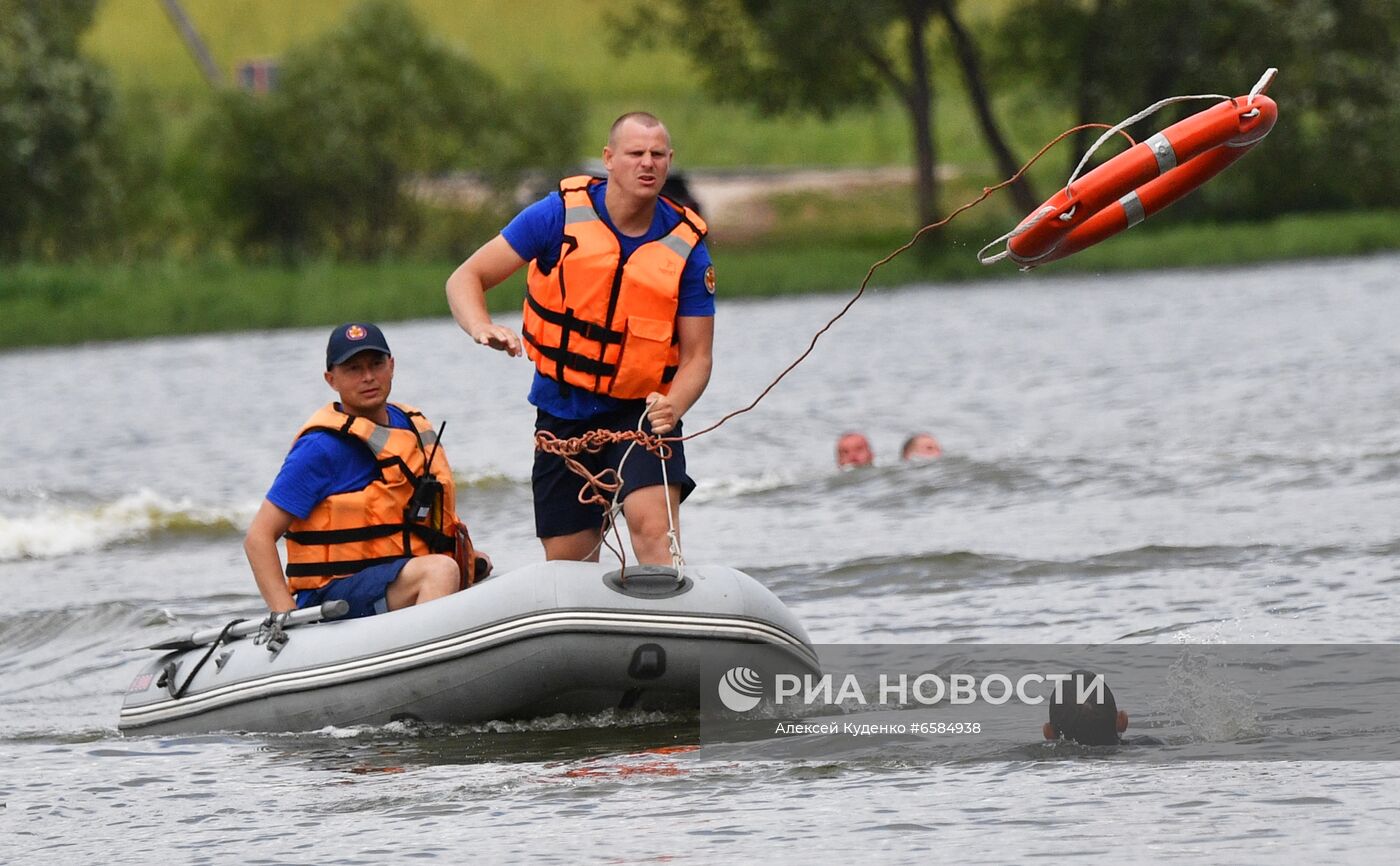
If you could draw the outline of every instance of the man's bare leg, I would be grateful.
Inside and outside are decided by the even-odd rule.
[[[591,529],[565,535],[540,538],[548,561],[563,560],[596,562],[599,558],[599,552],[601,533],[600,529]]]
[[[388,585],[385,596],[388,610],[396,610],[433,600],[451,594],[460,588],[460,569],[452,557],[441,554],[430,554],[410,559],[403,567],[397,579]]]
[[[670,566],[672,562],[668,532],[671,524],[667,515],[668,504],[679,537],[680,524],[679,513],[681,491],[678,486],[653,485],[632,491],[623,502],[623,512],[627,522],[634,552],[638,563]]]

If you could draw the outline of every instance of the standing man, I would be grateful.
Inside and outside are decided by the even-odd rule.
[[[257,585],[271,612],[278,613],[340,599],[351,604],[346,618],[366,616],[430,601],[449,594],[489,571],[489,558],[478,563],[455,512],[455,491],[452,475],[432,424],[412,407],[388,403],[395,363],[380,328],[370,323],[348,323],[333,330],[327,345],[325,380],[340,398],[314,413],[303,426],[247,532],[244,547]],[[276,541],[285,536],[289,555],[285,580]]]
[[[631,431],[643,417],[653,433],[681,436],[681,418],[701,396],[711,376],[715,279],[709,254],[703,242],[707,225],[694,211],[660,196],[673,155],[668,131],[654,115],[634,111],[615,121],[603,152],[606,180],[580,176],[563,179],[555,192],[525,209],[496,237],[476,251],[447,280],[446,291],[456,322],[477,342],[517,357],[523,350],[537,367],[528,400],[538,409],[536,428],[567,439],[595,430]],[[640,447],[627,457],[619,493],[636,557],[642,564],[669,564],[668,511],[678,519],[679,504],[696,486],[686,474],[683,443],[675,442],[665,471],[673,486],[663,487],[662,460]],[[537,532],[548,560],[596,560],[603,524],[603,507],[578,503],[582,479],[570,472],[559,456],[537,452],[532,476]],[[485,292],[530,262],[522,335],[493,322],[487,311]],[[578,455],[593,473],[617,466],[627,445],[614,443],[598,455]]]

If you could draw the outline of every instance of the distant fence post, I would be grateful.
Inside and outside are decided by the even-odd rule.
[[[276,89],[278,81],[279,65],[277,61],[272,59],[255,59],[244,61],[237,66],[237,83],[240,89],[249,92],[259,94],[266,94]]]
[[[178,0],[161,0],[161,4],[199,66],[206,80],[213,87],[218,88],[224,85],[223,75],[195,27]]]

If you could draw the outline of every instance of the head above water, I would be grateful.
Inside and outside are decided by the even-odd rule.
[[[1101,681],[1101,689],[1095,688],[1094,681],[1097,675],[1087,670],[1080,669],[1071,672],[1070,679],[1060,684],[1059,690],[1050,696],[1049,720],[1044,726],[1044,737],[1051,740],[1063,739],[1087,746],[1116,745],[1120,743],[1119,734],[1128,728],[1128,714],[1117,709],[1114,696],[1106,681]],[[1085,699],[1079,700],[1081,693]]]
[[[942,455],[941,446],[933,436],[925,431],[911,435],[904,443],[901,450],[901,459],[907,461],[921,461],[937,459]]]
[[[858,432],[851,431],[844,433],[838,438],[836,446],[836,460],[838,467],[849,468],[868,466],[873,464],[873,451],[869,441],[866,436]]]

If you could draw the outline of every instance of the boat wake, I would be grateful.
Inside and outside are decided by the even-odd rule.
[[[235,536],[245,526],[256,508],[255,502],[240,506],[201,504],[187,498],[172,498],[145,488],[109,501],[93,501],[80,496],[44,495],[24,497],[37,500],[26,508],[28,514],[14,514],[15,505],[25,505],[25,501],[6,496],[10,513],[0,513],[0,562],[28,559],[50,559],[102,549],[119,544],[148,541],[165,536]]]

